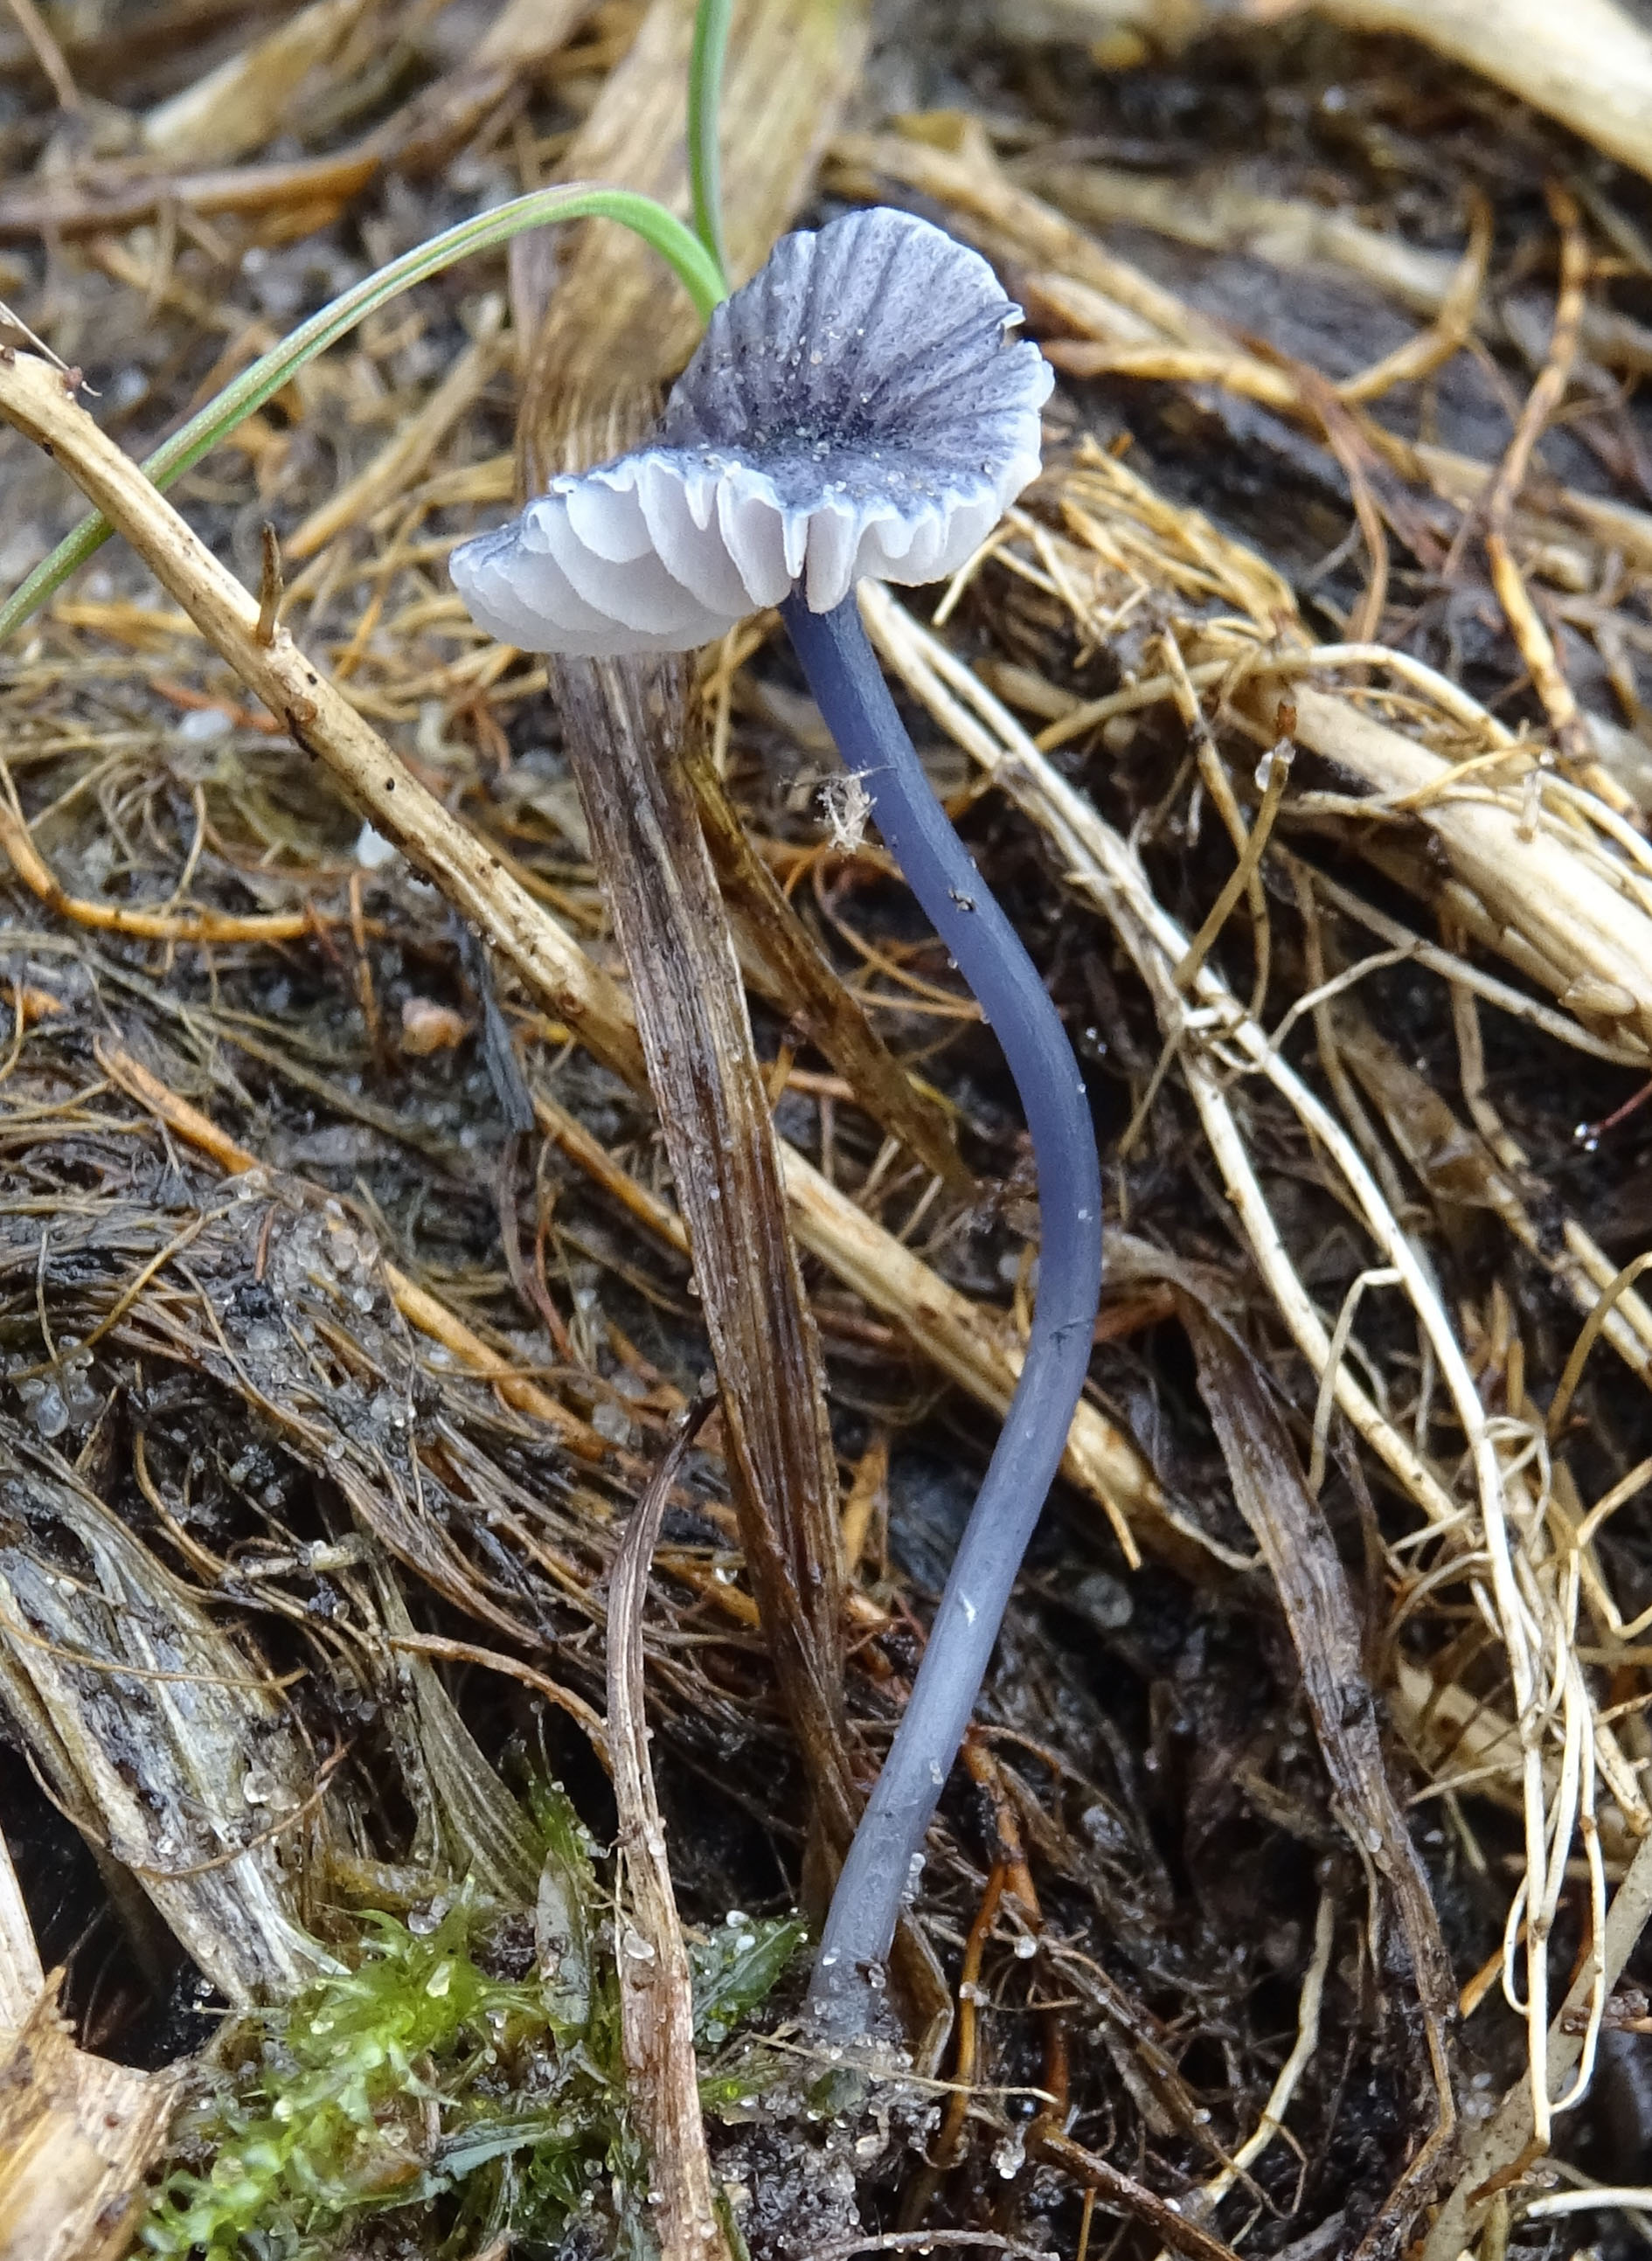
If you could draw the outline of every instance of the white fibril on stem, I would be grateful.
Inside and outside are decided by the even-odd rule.
[[[821,1941],[809,1999],[820,2024],[846,2033],[865,2024],[936,1804],[967,1724],[1022,1557],[1059,1463],[1088,1367],[1101,1276],[1101,1191],[1095,1145],[1081,1076],[1038,971],[937,803],[861,627],[853,589],[864,577],[922,584],[959,568],[1040,467],[1040,410],[1053,380],[1037,348],[1012,336],[1019,317],[985,262],[924,221],[877,208],[781,240],[754,281],[717,308],[651,444],[583,474],[560,477],[514,521],[455,550],[452,578],[479,624],[523,650],[595,657],[690,648],[721,635],[756,608],[779,604],[810,686],[846,762],[865,785],[883,836],[995,1029],[1020,1093],[1038,1171],[1041,1235],[1037,1309],[1019,1383],[954,1562],[907,1708],[845,1862]]]

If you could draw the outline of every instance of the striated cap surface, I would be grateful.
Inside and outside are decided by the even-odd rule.
[[[893,209],[873,208],[780,240],[762,271],[715,312],[697,352],[671,394],[657,442],[585,473],[560,477],[513,522],[455,549],[451,577],[475,619],[492,634],[524,650],[596,657],[692,648],[719,636],[753,610],[780,601],[800,581],[811,610],[832,610],[862,576],[921,584],[960,567],[1040,466],[1040,411],[1054,380],[1038,348],[1010,334],[1020,316],[985,260],[930,224]]]

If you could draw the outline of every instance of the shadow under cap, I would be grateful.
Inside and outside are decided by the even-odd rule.
[[[511,524],[455,550],[453,580],[479,624],[520,649],[599,657],[692,648],[719,636],[752,611],[781,601],[800,581],[811,611],[831,611],[865,575],[912,584],[943,578],[962,565],[1040,466],[1040,410],[1054,379],[1037,347],[1008,335],[1021,317],[985,260],[926,221],[876,207],[781,240],[759,275],[718,309],[667,406],[657,442],[583,474],[560,477]]]

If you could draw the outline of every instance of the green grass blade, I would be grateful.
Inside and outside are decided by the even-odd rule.
[[[389,299],[473,253],[495,247],[535,226],[592,218],[609,219],[628,226],[668,262],[704,319],[727,293],[721,268],[700,239],[655,199],[630,191],[576,183],[535,191],[506,202],[429,239],[358,284],[315,313],[253,364],[144,462],[143,470],[163,490],[278,391],[307,361],[327,348]],[[0,645],[108,538],[112,530],[100,513],[83,520],[30,575],[0,609]]]
[[[694,25],[687,89],[687,142],[694,231],[726,278],[728,263],[722,218],[720,129],[722,84],[733,0],[699,0]]]

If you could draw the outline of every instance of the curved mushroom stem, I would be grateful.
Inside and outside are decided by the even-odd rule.
[[[1085,1087],[1058,1014],[1009,920],[987,889],[930,787],[860,621],[854,593],[833,612],[814,614],[795,590],[781,611],[810,686],[848,767],[861,774],[882,836],[995,1030],[1023,1102],[1039,1177],[1040,1253],[1036,1313],[1020,1380],[954,1561],[905,1712],[851,1844],[830,1908],[811,1983],[808,2006],[817,2025],[843,2035],[865,2029],[877,1972],[889,1951],[903,1898],[913,1887],[929,1823],[966,1727],[1024,1554],[1061,1458],[1090,1357],[1101,1274],[1101,1181]]]

